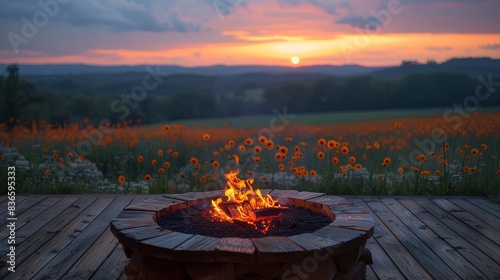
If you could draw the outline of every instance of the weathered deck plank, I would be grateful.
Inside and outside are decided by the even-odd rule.
[[[374,264],[367,268],[367,279],[417,279],[439,277],[451,277],[466,278],[469,274],[472,278],[483,276],[488,279],[500,278],[500,231],[496,225],[500,219],[500,206],[480,197],[407,197],[347,197],[350,201],[365,207],[370,211],[375,221],[375,232],[372,238],[368,240],[367,246],[372,252]],[[31,277],[47,279],[124,279],[123,268],[128,261],[122,247],[114,237],[108,227],[110,221],[125,207],[140,203],[146,199],[162,201],[161,195],[38,195],[34,196],[20,196],[16,201],[16,214],[19,226],[16,230],[16,273],[7,272],[7,234],[5,230],[7,201],[6,196],[0,196],[0,230],[0,279],[26,279]]]

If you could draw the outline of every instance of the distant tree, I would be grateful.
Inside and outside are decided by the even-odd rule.
[[[94,97],[85,94],[79,93],[75,95],[74,95],[69,105],[69,109],[71,116],[80,119],[87,117],[94,113],[97,107],[97,104],[94,98]]]
[[[2,121],[7,123],[7,131],[11,131],[15,125],[15,121],[28,118],[32,119],[43,118],[45,107],[46,99],[44,95],[38,93],[34,85],[28,82],[21,80],[19,74],[19,68],[16,64],[13,64],[6,67],[8,75],[5,79],[2,75],[0,78],[0,98],[3,102],[2,113]]]
[[[401,66],[410,66],[419,65],[419,62],[415,60],[403,60]]]

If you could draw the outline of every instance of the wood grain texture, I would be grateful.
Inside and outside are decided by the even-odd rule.
[[[345,215],[359,215],[363,217],[362,213],[348,214],[349,209],[356,211],[353,207],[362,206],[371,214],[375,225],[374,234],[367,244],[372,253],[374,264],[367,268],[368,279],[430,279],[445,275],[453,277],[445,270],[462,271],[458,263],[471,267],[471,274],[458,275],[458,279],[477,274],[477,270],[487,279],[500,278],[500,246],[493,240],[499,240],[498,229],[495,222],[500,219],[500,206],[480,197],[350,197],[346,198],[324,195],[304,200],[304,206],[314,205],[328,208],[342,217],[339,221],[349,220]],[[30,275],[45,279],[124,279],[123,269],[128,260],[122,248],[108,228],[109,223],[116,218],[126,230],[139,226],[155,226],[153,219],[145,225],[133,224],[134,217],[151,217],[155,212],[131,210],[117,217],[119,212],[129,205],[140,203],[146,199],[157,199],[159,195],[38,195],[34,196],[19,196],[16,214],[27,218],[15,234],[19,241],[16,274],[6,271],[6,242],[1,242],[0,279],[28,279]],[[165,258],[172,257],[175,248],[194,235],[175,233],[177,237],[168,239],[158,236],[143,240],[139,243],[139,250],[148,250],[148,241],[164,247],[151,252]],[[214,250],[216,261],[218,253],[258,257],[259,250],[253,241],[242,241],[219,240]],[[305,236],[287,239],[293,244],[288,250],[306,254],[309,249],[319,245]],[[119,206],[102,218],[97,218],[117,203],[117,198],[128,200]],[[427,253],[443,258],[438,269]],[[414,247],[427,247],[424,253],[415,253]],[[106,197],[114,200],[104,207],[105,201],[97,202]],[[259,244],[261,255],[267,250],[265,244]],[[0,201],[6,201],[6,196],[0,196]],[[62,269],[59,274],[56,270],[60,264]],[[6,222],[1,220],[2,230]],[[99,209],[91,206],[102,205]],[[449,259],[457,256],[457,260]]]

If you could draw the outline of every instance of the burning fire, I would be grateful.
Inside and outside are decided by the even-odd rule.
[[[237,176],[239,173],[239,169],[231,171],[225,175],[227,182],[224,191],[226,199],[220,198],[212,201],[213,210],[212,214],[220,219],[232,222],[235,221],[241,221],[253,225],[258,221],[263,221],[263,224],[266,224],[265,220],[281,214],[282,207],[268,194],[263,196],[259,188],[255,190],[252,188],[253,178],[246,179],[242,179]],[[236,163],[238,163],[239,159],[236,155],[235,158]]]

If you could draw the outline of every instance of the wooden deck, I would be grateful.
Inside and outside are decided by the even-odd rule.
[[[500,279],[500,205],[491,203],[479,197],[347,197],[351,200],[364,206],[370,210],[375,220],[375,234],[368,242],[367,246],[373,254],[374,263],[367,271],[368,279]],[[0,196],[0,279],[125,279],[122,270],[128,260],[122,250],[121,246],[108,228],[110,222],[124,207],[158,195],[34,195],[32,196],[16,196],[16,262],[15,273],[9,272],[6,264],[9,247],[8,241],[7,196]]]

